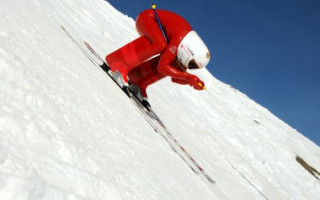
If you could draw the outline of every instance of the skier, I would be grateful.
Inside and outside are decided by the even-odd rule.
[[[187,69],[199,69],[205,67],[208,63],[210,59],[210,54],[208,49],[204,43],[186,20],[180,16],[172,12],[163,10],[155,10],[154,4],[152,9],[146,10],[139,14],[136,20],[136,28],[140,37],[117,50],[106,56],[106,60],[111,69],[121,80],[123,86],[130,86],[130,90],[133,91],[143,104],[148,106],[146,88],[152,84],[167,76],[171,76],[172,82],[180,84],[188,84],[197,90],[203,90],[205,86],[204,82],[194,75],[187,73]]]

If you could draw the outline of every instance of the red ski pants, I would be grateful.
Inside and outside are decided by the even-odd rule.
[[[137,17],[136,22],[136,28],[141,37],[140,37],[124,46],[112,53],[106,56],[106,60],[110,67],[112,71],[118,70],[122,75],[126,82],[128,82],[127,76],[130,71],[129,80],[141,87],[144,96],[146,96],[145,90],[147,86],[151,84],[164,77],[164,76],[157,72],[157,67],[159,59],[152,59],[145,63],[144,62],[154,56],[161,53],[165,49],[167,45],[166,41],[157,23],[154,12],[151,10],[148,12],[143,12]],[[139,68],[133,71],[131,71],[135,68]]]

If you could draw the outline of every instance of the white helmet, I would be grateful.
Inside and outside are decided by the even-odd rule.
[[[190,69],[196,69],[205,67],[208,63],[210,59],[210,54],[208,49],[204,43],[195,31],[192,30],[186,35],[180,43],[178,47],[177,58],[180,63],[186,67]]]

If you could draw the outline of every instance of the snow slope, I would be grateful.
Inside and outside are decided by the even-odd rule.
[[[80,44],[85,40],[92,44],[102,56],[107,54],[137,37],[134,26],[134,20],[120,13],[103,0],[27,0],[0,0],[0,185],[0,200],[20,199],[69,200],[80,199],[213,199],[236,199],[240,200],[257,199],[315,200],[320,198],[320,181],[307,172],[296,160],[297,154],[311,166],[320,170],[320,148],[265,109],[237,90],[217,80],[207,70],[197,71],[198,75],[205,80],[208,89],[203,92],[194,91],[190,87],[174,85],[167,78],[149,88],[149,99],[153,107],[171,132],[186,149],[216,181],[216,185],[208,185],[191,171],[188,167],[172,150],[163,138],[150,127],[128,99],[108,78],[102,71],[91,63],[75,43],[71,41],[59,26],[64,25]]]

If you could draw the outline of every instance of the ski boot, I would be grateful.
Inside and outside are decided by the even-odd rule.
[[[123,78],[122,74],[117,70],[114,72],[113,72],[110,70],[111,75],[116,83],[118,84],[127,95],[129,97],[131,97],[132,96],[129,88],[129,84],[126,82],[125,81]]]
[[[143,97],[141,91],[140,87],[134,84],[130,84],[129,89],[130,91],[141,103],[148,111],[151,111],[151,106],[149,102],[147,101],[147,97]]]

